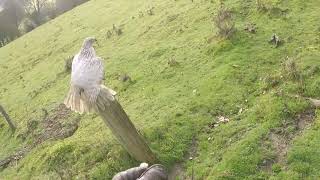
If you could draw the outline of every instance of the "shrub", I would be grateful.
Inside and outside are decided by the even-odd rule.
[[[154,16],[154,10],[153,12],[154,7],[150,7],[152,8],[147,9],[147,11],[146,11],[148,15],[152,16],[153,14]]]
[[[283,71],[283,76],[288,79],[293,80],[301,80],[302,76],[301,78],[301,72],[300,72],[296,63],[294,59],[289,57],[286,57],[286,58],[282,64],[283,66],[282,73]]]
[[[171,67],[179,65],[179,61],[178,63],[174,57],[171,57],[168,61],[168,65]]]
[[[112,37],[113,33],[111,30],[108,30],[107,33],[107,37],[108,39]]]
[[[69,72],[67,73],[71,72],[72,67],[72,63],[74,56],[72,56],[68,57],[65,61],[65,64],[64,68],[65,72]]]
[[[276,48],[280,46],[283,42],[280,38],[280,37],[275,34],[274,33],[269,41],[269,43],[272,43]]]
[[[268,9],[268,5],[266,1],[264,0],[256,0],[257,10],[262,11],[267,11]]]
[[[218,28],[218,30],[217,34],[222,37],[227,38],[229,38],[234,34],[235,30],[235,21],[234,23],[232,12],[223,5],[221,5],[221,6],[213,20],[214,21],[214,25]]]
[[[121,28],[116,26],[113,24],[113,31],[119,36],[123,33]]]
[[[123,82],[128,82],[126,81],[131,82],[132,81],[131,77],[127,74],[122,74],[121,76],[120,74],[119,80]]]

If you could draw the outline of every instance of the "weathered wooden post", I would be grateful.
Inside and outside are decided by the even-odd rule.
[[[9,116],[6,112],[4,108],[0,105],[0,112],[3,116],[5,120],[6,120],[9,126],[13,133],[16,129],[16,128],[14,124]]]
[[[101,90],[96,102],[96,110],[98,114],[102,117],[105,122],[117,139],[132,157],[139,161],[151,163],[155,163],[158,161],[156,157],[140,134],[138,132],[133,124],[130,120],[125,112],[114,96],[112,94],[108,88],[104,87]]]

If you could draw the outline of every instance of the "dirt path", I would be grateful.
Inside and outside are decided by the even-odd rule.
[[[177,180],[175,179],[179,178],[179,180],[191,180],[194,178],[189,176],[188,176],[185,171],[185,167],[184,166],[185,162],[192,160],[197,156],[197,151],[198,145],[196,137],[193,137],[191,145],[188,152],[185,154],[184,159],[182,162],[177,162],[171,169],[169,173],[169,180]]]

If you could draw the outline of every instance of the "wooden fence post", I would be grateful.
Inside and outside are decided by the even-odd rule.
[[[0,112],[3,116],[4,118],[7,122],[9,126],[13,133],[16,129],[16,128],[14,124],[10,118],[9,116],[1,105],[0,106]]]
[[[102,88],[96,102],[96,110],[110,129],[117,139],[132,157],[139,161],[150,163],[154,163],[158,162],[156,157],[140,134],[139,134],[134,125],[130,120],[125,112],[114,96],[112,94],[107,88]]]

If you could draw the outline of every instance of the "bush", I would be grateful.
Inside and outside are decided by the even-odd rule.
[[[264,0],[256,0],[257,9],[260,11],[267,11],[268,9],[268,3]]]
[[[223,5],[221,5],[220,10],[219,8],[217,15],[214,17],[213,22],[214,20],[214,24],[218,29],[218,30],[217,34],[222,37],[227,38],[229,38],[234,34],[235,30],[235,23],[232,16],[232,12]]]
[[[121,28],[116,26],[113,24],[113,31],[119,36],[123,33]]]
[[[153,12],[154,7],[150,7],[152,8],[147,9],[147,11],[146,11],[148,15],[152,16],[153,14],[154,16],[154,10]]]
[[[65,61],[65,64],[64,68],[65,72],[69,72],[67,73],[71,72],[72,67],[72,63],[74,56],[72,56],[68,57]]]
[[[302,76],[300,71],[294,59],[289,57],[287,57],[282,64],[283,66],[283,71],[282,69],[283,75],[284,77],[291,80],[301,80]]]

